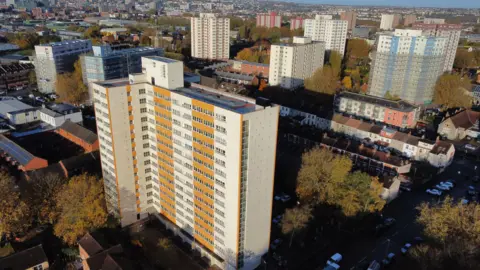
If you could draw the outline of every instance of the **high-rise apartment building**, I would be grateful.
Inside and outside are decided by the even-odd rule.
[[[323,67],[325,51],[325,42],[312,42],[311,38],[305,37],[293,37],[293,44],[275,44],[271,46],[269,77],[269,85],[278,85],[284,88],[291,89],[297,88],[303,85],[305,79],[311,77],[317,69]]]
[[[299,29],[303,29],[304,27],[304,22],[303,18],[299,17],[295,18],[292,18],[290,21],[290,29],[292,30]]]
[[[89,86],[89,98],[93,96],[91,92],[92,88],[90,83],[101,81],[123,78],[127,77],[131,73],[140,73],[142,70],[141,58],[145,56],[163,56],[165,51],[161,48],[142,47],[121,49],[116,50],[109,45],[102,45],[100,46],[93,46],[93,55],[85,55],[81,57],[83,80],[85,84]]]
[[[382,14],[381,19],[380,29],[383,30],[392,30],[400,24],[400,22],[401,16],[398,14]]]
[[[426,24],[445,24],[445,19],[441,18],[424,18],[423,23]]]
[[[410,15],[404,15],[403,18],[403,25],[405,26],[409,26],[415,23],[416,23],[417,18],[416,15],[412,14],[408,14]]]
[[[461,25],[453,24],[423,24],[419,23],[413,25],[413,29],[422,30],[422,35],[427,36],[432,36],[443,37],[447,38],[447,43],[445,47],[445,59],[443,71],[452,71],[457,49],[460,39],[462,27]]]
[[[383,97],[388,93],[415,104],[430,104],[433,98],[435,84],[438,78],[443,72],[443,66],[445,55],[446,38],[440,37],[423,36],[421,30],[402,30],[398,29],[392,34],[381,34],[378,39],[376,51],[373,60],[370,76],[368,94],[376,96]]]
[[[321,41],[325,42],[325,49],[328,51],[336,51],[342,55],[343,57],[345,50],[347,34],[348,22],[344,20],[333,20],[331,15],[316,15],[315,19],[305,19],[305,37],[310,37],[314,41]]]
[[[340,13],[340,19],[342,20],[346,20],[348,23],[348,30],[352,30],[356,25],[357,13],[353,11],[346,11]]]
[[[281,26],[281,16],[274,12],[269,12],[271,13],[263,13],[257,14],[256,21],[256,26],[271,28],[276,27],[280,28]]]
[[[192,57],[204,59],[217,59],[224,60],[229,59],[230,41],[230,18],[220,18],[215,14],[201,13],[199,17],[191,17],[191,51]]]
[[[65,41],[35,46],[35,53],[34,60],[38,87],[40,92],[45,93],[51,93],[55,92],[55,86],[57,75],[66,72],[72,72],[74,67],[74,63],[78,60],[80,55],[92,51],[91,40],[71,40],[69,41]]]
[[[143,73],[130,74],[128,78],[93,83],[95,107],[106,198],[109,211],[119,216],[122,226],[126,226],[150,214],[155,216],[170,229],[211,261],[223,269],[254,269],[260,264],[262,255],[268,252],[272,208],[276,142],[279,107],[256,105],[254,100],[206,88],[183,88],[183,62],[156,56],[142,58]]]

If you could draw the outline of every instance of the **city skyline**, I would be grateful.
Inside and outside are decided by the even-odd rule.
[[[402,7],[414,7],[418,8],[422,7],[426,8],[430,7],[435,8],[480,8],[480,2],[476,2],[472,0],[462,0],[453,2],[444,0],[439,1],[431,0],[426,0],[421,2],[410,0],[405,1],[397,0],[392,1],[388,0],[369,0],[365,1],[361,0],[345,0],[338,2],[339,1],[325,0],[320,1],[318,0],[286,0],[285,2],[290,2],[308,4],[315,4],[322,5],[320,4],[335,5],[343,5],[366,6],[379,6]]]

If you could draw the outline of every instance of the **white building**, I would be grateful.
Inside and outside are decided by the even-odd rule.
[[[382,30],[392,30],[400,24],[401,16],[397,14],[382,14],[380,28]]]
[[[47,106],[43,106],[39,110],[39,115],[41,120],[46,123],[56,128],[61,126],[66,120],[70,120],[74,123],[82,123],[83,121],[82,113],[80,108],[67,104],[54,104]]]
[[[217,91],[197,88],[183,88],[183,62],[160,57],[143,57],[143,73],[131,74],[129,78],[93,83],[95,107],[106,197],[109,211],[120,216],[122,226],[126,226],[150,214],[157,216],[165,225],[222,269],[254,269],[261,263],[261,256],[268,252],[272,209],[276,141],[279,111],[279,106],[259,106],[251,99]]]
[[[432,102],[435,84],[438,78],[443,72],[443,67],[445,56],[446,37],[437,37],[423,36],[421,30],[402,30],[398,29],[392,34],[381,34],[378,39],[376,51],[374,54],[370,76],[368,94],[380,97],[384,97],[388,93],[393,96],[397,96],[406,101],[416,104],[428,104]]]
[[[40,120],[38,116],[37,108],[35,108],[20,101],[13,97],[0,97],[0,118],[8,120],[9,124],[13,126],[31,123],[35,122]]]
[[[293,37],[293,44],[275,44],[271,46],[269,77],[269,81],[270,85],[278,85],[284,88],[291,89],[297,88],[303,85],[305,79],[310,77],[319,68],[323,67],[325,51],[325,42],[312,42],[311,38],[305,37]]]
[[[35,46],[35,67],[39,91],[43,93],[51,93],[55,92],[55,86],[57,75],[66,72],[72,72],[73,70],[75,61],[77,61],[80,55],[92,51],[91,40],[82,40],[71,40]]]
[[[445,23],[445,19],[439,18],[424,18],[423,22],[426,24],[443,24]]]
[[[432,36],[443,37],[447,38],[447,43],[445,47],[445,54],[444,71],[452,71],[458,45],[460,40],[462,25],[452,24],[414,24],[412,29],[422,30],[422,34],[425,36]]]
[[[218,59],[225,60],[229,59],[230,41],[230,18],[219,18],[214,14],[201,13],[199,17],[191,17],[191,51],[192,57],[206,59]]]
[[[347,37],[348,21],[344,20],[333,20],[331,15],[316,15],[315,19],[306,19],[304,23],[305,27],[305,31],[304,33],[305,37],[310,37],[314,41],[321,41],[325,42],[325,49],[328,51],[336,51],[343,56],[345,51],[346,41]]]

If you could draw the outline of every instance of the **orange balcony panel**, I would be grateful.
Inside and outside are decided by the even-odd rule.
[[[129,120],[132,121],[133,121],[134,117],[133,115],[129,115]]]
[[[136,156],[136,151],[132,151],[132,156]]]
[[[137,207],[137,213],[140,213],[141,212],[141,208],[139,207]]]
[[[136,147],[136,144],[135,143],[131,143],[132,147],[132,148]]]
[[[139,189],[140,187],[137,183],[135,186],[136,189]]]
[[[133,109],[133,107],[132,106],[128,106],[128,111],[132,111]]]
[[[138,191],[136,194],[137,199],[139,196],[140,198],[140,193]]]
[[[133,159],[133,163],[135,166],[138,162],[136,158],[134,161]]]
[[[134,139],[135,137],[135,133],[131,133],[131,138]]]
[[[137,173],[138,172],[138,168],[134,168],[134,173]]]
[[[127,98],[128,102],[131,102],[132,100],[132,96],[128,96]]]
[[[134,125],[132,125],[134,124],[130,125],[130,131],[133,131],[134,129]]]

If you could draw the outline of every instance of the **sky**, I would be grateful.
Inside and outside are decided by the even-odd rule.
[[[444,8],[448,7],[461,8],[480,8],[480,0],[283,0],[285,1],[301,3],[320,4],[348,5],[371,5],[394,6],[417,7],[439,7]]]

